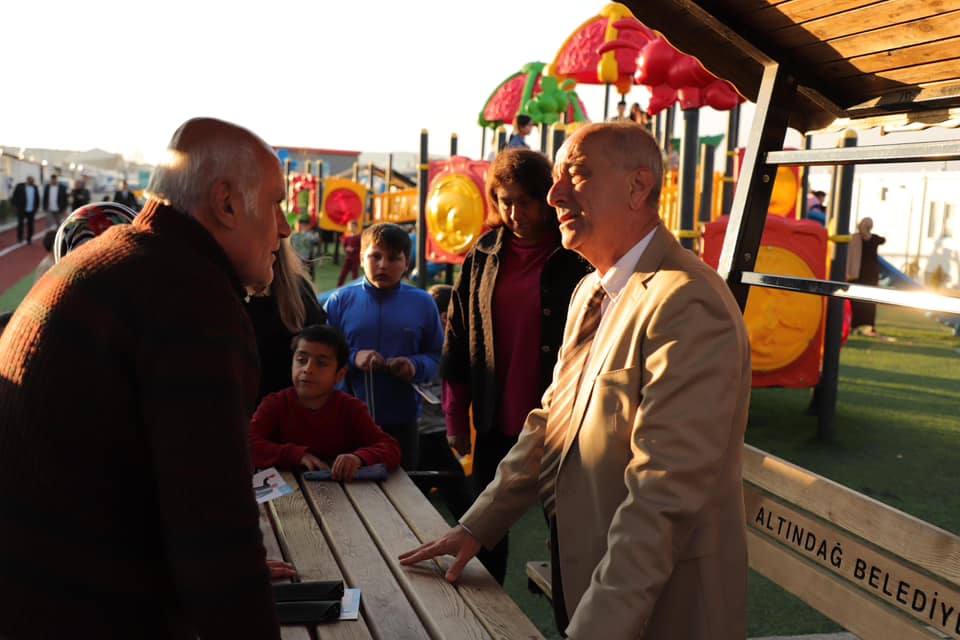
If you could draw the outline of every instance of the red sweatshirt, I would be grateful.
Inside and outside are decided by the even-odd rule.
[[[382,463],[391,468],[398,466],[402,458],[398,442],[375,424],[363,402],[335,389],[320,409],[308,409],[301,404],[292,386],[282,391],[268,395],[262,400],[252,420],[249,436],[252,461],[256,468],[276,466],[283,468],[297,468],[304,454],[311,453],[330,465],[339,454],[354,453],[367,465]]]

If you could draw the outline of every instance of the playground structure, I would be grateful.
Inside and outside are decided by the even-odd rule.
[[[325,223],[331,212],[329,192],[332,187],[353,189],[359,195],[349,201],[357,204],[362,193],[371,193],[370,206],[364,213],[353,215],[363,226],[372,222],[417,223],[421,202],[425,202],[426,246],[416,248],[416,257],[423,256],[427,274],[432,275],[441,271],[430,265],[447,265],[448,278],[452,278],[452,266],[459,263],[485,229],[483,223],[487,208],[484,186],[487,163],[457,155],[457,139],[453,136],[449,159],[427,161],[426,189],[408,188],[374,193],[372,180],[364,188],[359,179],[328,178],[318,185],[317,199],[325,203],[320,209],[321,228],[342,232],[345,221],[334,212],[335,227]],[[824,306],[820,300],[795,293],[763,291],[761,296],[755,296],[746,316],[754,349],[754,386],[810,387],[818,383],[822,351]],[[770,246],[764,247],[764,259],[776,273],[823,276],[826,268],[826,232],[812,222],[797,222],[798,184],[795,171],[784,169],[786,179],[779,178],[771,210],[783,220]],[[705,189],[706,197],[696,196],[700,206],[697,228],[690,231],[688,237],[713,239],[712,249],[724,234],[705,234],[705,229],[723,229],[723,195],[725,185],[734,180],[716,173],[697,177],[698,189]],[[667,228],[676,235],[681,235],[678,170],[666,171],[661,201],[661,216]],[[785,230],[791,223],[803,228],[796,243],[797,235]],[[708,148],[719,143],[719,136],[700,141]],[[472,455],[461,460],[468,475],[472,467]],[[422,134],[422,147],[428,143],[425,130]],[[375,168],[369,167],[367,176],[372,176]]]

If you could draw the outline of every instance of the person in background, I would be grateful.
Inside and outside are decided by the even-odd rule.
[[[360,260],[360,241],[359,226],[358,222],[354,220],[349,223],[347,229],[348,232],[341,237],[341,241],[344,251],[344,260],[340,274],[337,283],[337,287],[343,286],[346,281],[348,273],[351,274],[351,278],[355,280],[359,276]]]
[[[807,210],[806,218],[815,222],[825,227],[826,225],[826,210],[824,204],[814,204]]]
[[[463,467],[453,452],[447,438],[446,419],[442,404],[443,394],[442,380],[438,377],[428,385],[423,385],[425,398],[419,424],[419,471],[438,471],[441,475],[435,481],[427,478],[415,482],[424,490],[435,486],[453,516],[459,519],[471,504],[474,497],[468,487]],[[428,292],[434,300],[440,315],[441,326],[446,326],[452,286],[444,284],[430,286]]]
[[[335,481],[352,481],[360,467],[380,463],[394,469],[400,462],[401,454],[398,442],[375,424],[363,402],[335,388],[346,376],[348,346],[341,332],[327,325],[309,325],[293,338],[292,378],[293,386],[263,398],[251,422],[249,440],[252,462],[256,468],[278,467],[295,469],[301,467],[311,470],[330,470]]]
[[[462,454],[470,452],[470,408],[476,430],[473,475],[476,491],[481,493],[494,478],[498,464],[517,441],[527,414],[537,406],[552,377],[571,295],[578,282],[592,270],[587,262],[561,246],[556,211],[545,201],[552,182],[550,161],[541,154],[524,148],[501,151],[488,169],[486,191],[492,210],[486,224],[492,229],[482,236],[466,256],[451,299],[441,370],[444,381],[444,405],[450,444]],[[481,551],[478,558],[502,585],[506,574],[508,539],[506,535],[493,549]]]
[[[48,184],[44,186],[42,204],[49,223],[49,228],[57,228],[68,206],[68,195],[66,185],[59,182],[57,175],[52,175]]]
[[[873,223],[871,218],[865,217],[857,224],[857,232],[851,238],[848,254],[847,269],[847,278],[848,282],[872,286],[878,286],[880,272],[878,247],[885,243],[885,238],[872,233]],[[851,328],[868,337],[880,337],[875,327],[876,321],[876,303],[851,300],[852,314]]]
[[[329,324],[345,333],[350,349],[346,381],[353,395],[366,402],[377,424],[400,442],[404,469],[416,469],[418,453],[418,419],[422,400],[412,385],[428,383],[435,378],[443,344],[443,331],[435,303],[428,293],[401,281],[410,261],[411,244],[406,231],[396,224],[380,223],[368,227],[361,233],[361,256],[365,277],[362,282],[339,288],[331,294],[325,305]]]
[[[41,200],[39,190],[35,184],[33,176],[28,176],[25,182],[17,184],[11,198],[12,205],[15,211],[17,220],[17,242],[25,242],[31,244],[34,231],[35,214],[40,207]]]
[[[482,545],[491,548],[539,497],[550,521],[552,602],[559,630],[573,640],[600,638],[659,640],[741,640],[746,637],[747,557],[741,457],[751,389],[750,344],[741,311],[722,277],[683,247],[662,224],[658,215],[663,166],[660,149],[648,131],[632,122],[585,125],[567,138],[557,155],[549,201],[557,210],[563,246],[580,254],[596,268],[574,291],[554,378],[539,407],[527,416],[521,438],[498,467],[496,478],[455,527],[439,538],[399,557],[404,566],[443,554],[457,556],[445,575],[453,582]]]
[[[621,98],[618,102],[616,106],[617,113],[613,116],[609,118],[608,122],[626,122],[632,119],[627,115],[626,110],[627,105],[625,100]]]
[[[641,108],[640,104],[635,102],[631,106],[629,114],[629,120],[641,125],[648,129],[649,129],[651,122],[651,118],[649,114]]]
[[[35,269],[34,274],[34,284],[57,262],[54,255],[54,245],[57,233],[56,230],[47,230],[44,235],[43,240],[43,247],[47,253]]]
[[[86,187],[84,181],[79,179],[74,182],[74,188],[70,191],[71,207],[75,210],[90,203],[91,199],[91,193]]]
[[[522,114],[518,114],[515,119],[513,125],[513,131],[506,144],[506,148],[530,148],[526,141],[526,136],[530,134],[534,126],[532,119],[529,115]]]
[[[290,381],[290,361],[293,354],[293,339],[307,325],[323,324],[326,320],[326,315],[318,301],[316,292],[303,267],[303,262],[291,246],[289,238],[281,240],[280,250],[273,265],[274,278],[268,286],[247,296],[246,308],[255,332],[261,372],[257,404],[267,395],[289,387]]]
[[[811,190],[808,195],[806,203],[806,209],[809,210],[816,206],[825,204],[826,192],[819,190]]]
[[[134,193],[129,188],[127,181],[120,181],[119,187],[114,194],[113,201],[117,203],[125,205],[135,212],[140,210],[140,205]]]
[[[174,132],[164,162],[157,166],[150,181],[151,198],[132,224],[117,224],[60,260],[26,295],[0,339],[0,565],[0,638],[180,638],[280,640],[253,490],[247,434],[259,377],[254,332],[243,306],[245,287],[260,289],[270,283],[280,239],[290,234],[281,206],[286,192],[283,170],[272,148],[252,132],[221,120],[196,117]]]

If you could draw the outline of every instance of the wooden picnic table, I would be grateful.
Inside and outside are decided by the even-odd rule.
[[[295,491],[261,506],[261,525],[268,559],[283,559],[294,564],[301,580],[343,580],[346,588],[361,588],[361,615],[358,621],[341,621],[316,625],[316,638],[324,639],[502,639],[517,640],[543,638],[539,631],[476,559],[470,562],[456,585],[447,582],[443,575],[453,558],[440,558],[411,567],[402,567],[397,559],[398,555],[444,533],[450,527],[402,470],[396,470],[385,481],[347,483],[307,481],[289,471],[282,474]],[[306,627],[282,627],[284,640],[306,640],[311,637]]]

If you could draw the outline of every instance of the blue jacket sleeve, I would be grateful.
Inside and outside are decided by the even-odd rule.
[[[414,377],[414,382],[422,384],[432,382],[436,377],[438,372],[444,337],[439,315],[435,304],[431,298],[427,297],[428,306],[424,310],[424,328],[418,353],[410,357],[416,369],[416,373]]]
[[[348,332],[344,324],[345,319],[343,316],[341,308],[343,304],[341,292],[336,292],[329,297],[324,305],[323,310],[327,316],[326,323],[339,330],[346,336]],[[348,371],[356,371],[355,360],[358,349],[350,345],[347,363]]]

